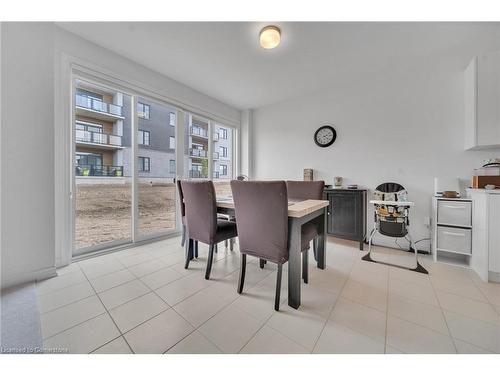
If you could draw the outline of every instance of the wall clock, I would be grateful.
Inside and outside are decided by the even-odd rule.
[[[336,130],[331,126],[323,126],[316,130],[316,131],[314,135],[314,140],[317,146],[322,147],[327,147],[331,145],[335,142],[337,135]]]

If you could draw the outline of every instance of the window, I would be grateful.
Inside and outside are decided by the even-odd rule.
[[[176,148],[175,145],[175,137],[171,136],[169,138],[169,147],[170,149],[174,149]]]
[[[138,102],[138,116],[141,118],[146,119],[150,119],[150,107],[149,105]]]
[[[79,96],[95,99],[103,101],[103,95],[89,91],[79,88],[76,89],[76,94]]]
[[[227,165],[220,165],[219,167],[220,171],[220,175],[222,176],[226,176],[227,174]]]
[[[228,138],[228,134],[227,129],[223,128],[219,128],[219,135],[221,139],[226,139]]]
[[[76,161],[78,166],[102,166],[102,154],[90,153],[77,152],[76,155]]]
[[[102,133],[102,126],[101,124],[97,124],[91,123],[81,122],[77,121],[76,124],[76,130],[88,131],[91,132],[98,133]]]
[[[138,164],[139,164],[138,168],[139,172],[150,172],[150,158],[148,157],[138,157]]]
[[[172,113],[172,111],[169,115],[169,123],[171,126],[175,126],[176,122],[176,118],[175,113]]]
[[[139,130],[138,133],[138,144],[143,145],[150,145],[150,133],[149,131]]]
[[[228,156],[227,147],[220,146],[219,149],[219,153],[221,157],[227,158]]]
[[[176,169],[175,160],[170,160],[169,170],[170,174],[174,174],[176,173]]]

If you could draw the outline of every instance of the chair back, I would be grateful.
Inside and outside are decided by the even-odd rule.
[[[214,244],[217,227],[217,219],[216,196],[214,186],[212,181],[185,181],[181,181],[181,186],[184,198],[186,224],[189,238],[208,244]]]
[[[184,197],[180,179],[177,179],[176,183],[177,185],[179,195],[180,203],[180,211],[182,219],[184,216],[185,218],[185,208]]]
[[[286,181],[287,189],[288,199],[293,200],[305,200],[309,199],[320,200],[323,198],[324,185],[325,185],[324,181]]]
[[[284,181],[238,181],[234,180],[230,182],[234,202],[240,249],[242,253],[250,255],[281,264],[288,260],[288,203],[286,185]]]

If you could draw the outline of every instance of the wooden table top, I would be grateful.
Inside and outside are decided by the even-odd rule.
[[[300,218],[318,210],[328,206],[330,201],[326,200],[305,200],[303,201],[290,201],[288,208],[288,217]],[[232,197],[221,197],[217,199],[217,206],[223,208],[230,209],[234,209],[234,203]]]

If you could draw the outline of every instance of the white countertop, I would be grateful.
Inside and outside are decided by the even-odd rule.
[[[469,193],[475,193],[492,194],[500,194],[500,189],[496,188],[498,189],[491,190],[485,189],[484,188],[478,189],[468,188],[467,191]]]

